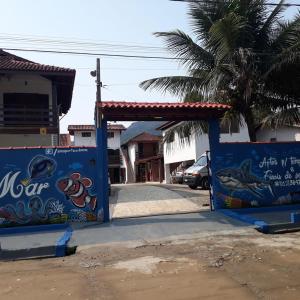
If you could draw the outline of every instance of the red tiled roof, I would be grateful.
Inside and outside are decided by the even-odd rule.
[[[33,62],[12,54],[7,52],[0,49],[0,71],[23,71],[51,73],[66,73],[75,74],[76,71],[73,69],[59,67],[48,65],[41,64]]]
[[[72,135],[74,135],[74,131],[95,131],[95,125],[69,125],[68,128],[69,133]],[[114,131],[113,130],[117,131],[121,131],[127,129],[121,124],[108,124],[107,126],[108,130]]]
[[[204,120],[207,120],[215,118],[221,118],[228,109],[232,108],[228,105],[216,103],[196,102],[171,102],[167,103],[163,102],[135,102],[113,101],[106,101],[108,102],[96,103],[97,107],[101,108],[105,119],[109,121],[137,121],[141,120],[146,121],[162,120],[171,121]]]
[[[156,142],[161,140],[163,138],[160,136],[158,136],[150,134],[146,132],[145,132],[143,133],[142,133],[136,136],[132,139],[129,141],[134,142]]]
[[[105,101],[103,102],[102,103],[102,108],[118,108],[122,109],[123,108],[154,108],[159,109],[172,108],[170,109],[179,108],[215,108],[228,109],[231,107],[228,105],[216,103],[198,102],[137,102],[115,101]],[[98,104],[97,102],[98,106],[100,106],[99,102]]]
[[[59,145],[62,146],[70,146],[71,144],[71,139],[69,134],[60,134],[59,137]]]

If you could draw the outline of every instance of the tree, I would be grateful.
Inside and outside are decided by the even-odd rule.
[[[191,20],[194,38],[179,30],[167,32],[158,32],[154,35],[164,38],[167,48],[187,71],[187,76],[174,76],[155,78],[144,81],[140,85],[144,90],[155,89],[181,97],[185,101],[195,101],[195,95],[199,95],[197,100],[201,102],[213,102],[230,104],[233,108],[226,113],[222,121],[229,122],[236,118],[241,122],[241,115],[246,122],[251,142],[256,140],[255,130],[258,118],[265,125],[275,126],[299,123],[300,117],[299,111],[300,97],[300,14],[295,15],[293,20],[284,20],[283,13],[286,7],[283,0],[271,11],[265,0],[223,0],[201,1],[189,3],[189,16]],[[262,120],[258,116],[265,116]]]

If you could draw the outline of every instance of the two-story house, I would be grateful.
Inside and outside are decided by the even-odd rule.
[[[162,125],[164,122],[149,122],[144,121],[140,122],[135,122],[122,133],[121,138],[123,161],[124,159],[126,170],[126,183],[143,182],[162,182],[164,178],[164,170],[163,155],[161,145],[161,140],[162,138],[161,131],[155,129],[156,127]]]
[[[33,62],[7,52],[0,50],[0,147],[17,146],[52,146],[59,145],[59,116],[67,113],[71,105],[73,88],[75,77],[75,70],[71,69],[53,66],[45,65]]]
[[[121,145],[120,140],[121,132],[125,130],[124,126],[120,124],[108,124],[107,136],[108,158],[108,163],[110,179],[111,183],[119,183],[125,181],[125,167],[123,164],[122,156],[120,151]],[[96,146],[96,133],[94,125],[69,125],[68,128],[69,134],[74,137],[73,144],[75,146]]]

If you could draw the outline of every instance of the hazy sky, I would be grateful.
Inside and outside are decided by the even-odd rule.
[[[153,36],[153,32],[174,30],[178,28],[188,33],[190,32],[189,21],[187,15],[187,5],[166,0],[38,0],[11,0],[7,1],[3,1],[0,16],[0,47],[44,48],[64,49],[86,51],[92,48],[81,44],[71,45],[67,44],[47,45],[41,41],[30,44],[21,41],[17,42],[9,40],[9,35],[34,36],[40,40],[45,39],[58,39],[64,41],[81,41],[106,44],[113,44],[140,45],[148,47],[163,47],[162,40]],[[151,101],[177,101],[173,97],[152,91],[144,91],[137,86],[143,80],[159,76],[183,74],[177,63],[163,60],[155,60],[101,57],[101,77],[103,84],[108,86],[102,89],[102,100]],[[92,124],[95,99],[95,79],[90,76],[90,70],[95,69],[96,57],[54,54],[43,54],[26,52],[13,52],[16,54],[34,61],[41,63],[73,68],[77,71],[71,109],[61,122],[61,131],[66,133],[68,124]],[[162,48],[139,48],[137,54],[136,49],[120,47],[108,47],[104,46],[97,46],[97,52],[133,54],[157,56],[169,56]],[[296,8],[290,8],[287,13],[288,17],[295,13]],[[298,3],[293,0],[288,3]]]

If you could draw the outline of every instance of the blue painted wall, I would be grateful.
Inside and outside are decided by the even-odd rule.
[[[68,221],[103,221],[103,202],[97,197],[96,174],[96,148],[92,148],[73,147],[71,148],[42,148],[20,149],[0,149],[1,160],[0,177],[0,226],[4,227],[11,226],[56,223],[62,223]]]
[[[261,207],[279,205],[296,204],[300,203],[300,142],[274,143],[219,143],[218,134],[218,126],[216,121],[212,121],[210,125],[211,151],[211,161],[213,192],[213,203],[215,209],[222,208],[226,208]]]

